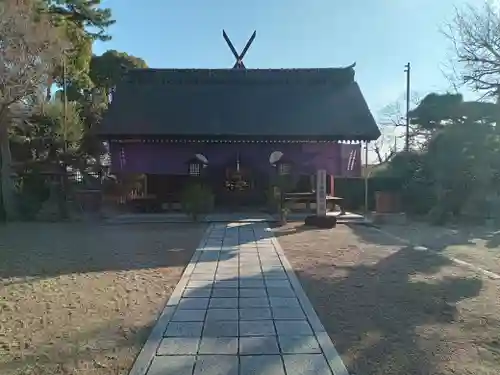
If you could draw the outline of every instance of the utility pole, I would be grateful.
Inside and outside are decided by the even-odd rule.
[[[63,169],[62,182],[62,201],[60,201],[60,211],[62,218],[66,219],[68,215],[66,203],[67,201],[68,188],[67,173],[67,108],[68,104],[67,97],[67,92],[66,69],[66,51],[63,51],[62,69],[63,91],[63,160],[62,165]]]
[[[406,123],[405,144],[405,151],[408,152],[409,150],[409,141],[410,121],[409,117],[410,107],[410,82],[411,66],[409,61],[405,66],[406,80]]]
[[[63,80],[63,148],[64,154],[66,157],[67,147],[67,104],[68,106],[67,99],[67,93],[66,70],[66,53],[64,50],[63,52],[62,70]]]

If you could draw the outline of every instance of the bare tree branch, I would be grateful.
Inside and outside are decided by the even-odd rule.
[[[9,136],[9,128],[17,118],[25,116],[29,111],[33,101],[29,99],[38,92],[47,84],[49,76],[67,44],[60,36],[59,30],[53,23],[50,15],[40,8],[41,2],[34,0],[1,0],[0,5],[0,141],[2,198],[7,219],[16,219],[17,211],[14,186],[12,178],[12,159]]]
[[[458,75],[463,83],[468,85],[475,90],[485,92],[485,96],[498,98],[500,87],[500,12],[491,1],[486,1],[481,8],[469,5],[462,9],[455,9],[455,18],[441,31],[450,40],[453,47],[455,64],[459,66]]]
[[[61,38],[61,33],[53,24],[50,15],[41,11],[34,0],[3,0],[0,4],[0,107],[8,107],[12,104],[18,102],[27,97],[34,94],[44,86],[53,67],[61,57],[63,49],[67,47],[67,43]]]

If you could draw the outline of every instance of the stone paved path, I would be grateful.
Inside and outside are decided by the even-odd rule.
[[[231,223],[227,224],[211,224],[147,341],[136,360],[130,375],[325,375],[348,375],[347,371],[332,343],[324,329],[277,241],[264,223]]]

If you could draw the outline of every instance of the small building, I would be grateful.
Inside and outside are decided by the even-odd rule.
[[[100,136],[109,143],[111,158],[111,172],[118,175],[140,174],[145,176],[144,191],[162,202],[177,200],[184,186],[194,179],[202,178],[211,187],[218,205],[237,200],[240,204],[253,206],[264,202],[273,174],[292,174],[298,191],[310,190],[317,169],[325,169],[328,175],[328,192],[333,195],[335,176],[361,176],[361,143],[377,139],[380,133],[375,121],[354,78],[354,65],[343,68],[298,69],[139,69],[129,71],[118,85],[100,130]]]

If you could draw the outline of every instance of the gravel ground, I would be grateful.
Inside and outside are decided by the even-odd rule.
[[[203,234],[204,226],[191,224],[162,224],[105,226],[76,223],[59,224],[19,224],[0,227],[0,375],[43,375],[64,374],[93,375],[126,374],[148,335],[151,327],[178,281],[184,268]]]
[[[422,222],[410,222],[410,225],[382,225],[381,229],[402,238],[427,247],[433,251],[439,252],[444,255],[462,260],[468,262],[492,272],[500,275],[500,228],[493,229],[482,226],[468,226],[462,225],[451,228],[430,225]]]
[[[497,374],[500,366],[500,287],[499,283],[457,266],[441,254],[418,251],[403,247],[394,240],[368,227],[340,225],[332,230],[307,229],[299,223],[292,223],[274,230],[279,240],[336,347],[352,375],[396,375],[407,374],[460,375],[473,374],[490,375]]]

